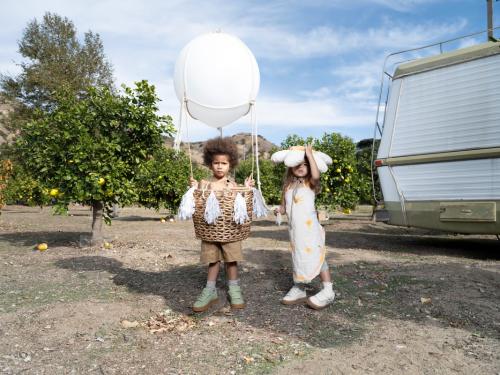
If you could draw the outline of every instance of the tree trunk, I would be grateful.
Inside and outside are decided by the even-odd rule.
[[[103,240],[102,234],[103,214],[103,203],[101,202],[94,201],[92,205],[92,225],[91,242],[91,246],[95,246],[101,244]]]

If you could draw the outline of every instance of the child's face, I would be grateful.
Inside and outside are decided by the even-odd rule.
[[[229,173],[230,167],[230,160],[228,155],[220,154],[222,155],[214,155],[210,169],[212,170],[213,174],[214,177],[219,179],[224,177]]]
[[[307,161],[305,161],[300,164],[294,167],[292,167],[292,172],[295,177],[302,178],[307,176],[309,172],[309,166]]]

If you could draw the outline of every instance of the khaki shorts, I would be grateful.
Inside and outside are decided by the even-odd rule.
[[[242,247],[242,241],[231,242],[227,243],[201,241],[201,254],[200,259],[202,263],[214,263],[219,261],[230,262],[240,261],[243,260]]]

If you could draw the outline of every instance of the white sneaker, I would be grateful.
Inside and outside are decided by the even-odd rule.
[[[307,299],[307,295],[305,291],[296,286],[293,286],[281,301],[283,304],[288,305],[298,304],[303,302]]]
[[[325,288],[313,296],[307,299],[307,304],[312,308],[318,310],[322,309],[333,303],[335,297],[335,293],[334,291],[330,289]]]

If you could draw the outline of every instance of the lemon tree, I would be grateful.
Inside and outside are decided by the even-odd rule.
[[[182,197],[187,190],[189,185],[190,171],[190,164],[188,156],[182,151],[177,152],[170,148],[161,147],[156,150],[146,162],[141,164],[137,177],[137,203],[145,207],[154,209],[165,208],[172,212],[176,211],[180,203]],[[194,178],[198,180],[209,177],[208,170],[199,167],[194,164],[193,169]]]
[[[59,212],[64,212],[70,203],[74,202],[93,206],[92,241],[98,243],[101,239],[102,221],[110,222],[109,214],[112,204],[126,205],[137,201],[140,169],[162,145],[162,134],[170,135],[174,132],[171,117],[157,115],[159,100],[155,92],[155,88],[146,81],[137,82],[134,88],[123,86],[121,92],[114,92],[106,87],[88,89],[88,96],[78,98],[70,91],[61,90],[52,110],[39,113],[38,118],[22,126],[21,132],[15,143],[15,149],[25,170],[30,172],[31,176],[44,185]]]
[[[286,169],[282,163],[278,164],[274,164],[271,160],[261,159],[259,161],[261,185],[262,194],[267,204],[271,204],[276,205],[281,203],[281,192],[284,173]],[[239,184],[243,184],[245,180],[252,172],[252,159],[247,159],[239,163],[239,164],[235,171],[235,179]],[[254,180],[256,177],[254,167]]]

